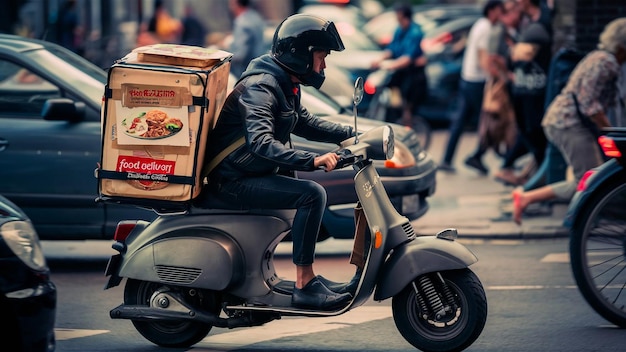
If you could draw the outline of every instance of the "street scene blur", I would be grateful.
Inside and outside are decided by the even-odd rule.
[[[2,310],[2,322],[15,327],[6,337],[17,350],[49,351],[80,350],[80,343],[68,330],[112,331],[111,325],[76,326],[60,314],[72,314],[65,303],[80,311],[79,303],[60,296],[78,280],[62,259],[93,261],[102,274],[107,267],[109,289],[115,291],[116,270],[126,270],[116,252],[87,259],[73,251],[87,243],[105,243],[124,256],[128,248],[124,242],[152,223],[161,223],[163,208],[121,200],[100,202],[103,153],[107,143],[106,101],[125,91],[124,84],[112,89],[116,69],[126,66],[129,54],[161,45],[193,46],[228,55],[227,82],[211,100],[227,99],[254,58],[276,56],[277,29],[286,18],[298,14],[331,20],[342,42],[342,50],[327,49],[320,89],[302,80],[295,93],[305,110],[325,122],[359,133],[392,127],[395,154],[387,160],[370,160],[388,196],[390,209],[412,226],[418,238],[432,236],[446,229],[457,229],[458,241],[474,251],[495,255],[494,243],[504,239],[509,249],[544,240],[552,250],[541,261],[557,252],[566,257],[553,276],[569,275],[557,283],[525,281],[526,287],[575,288],[580,302],[603,321],[579,329],[603,325],[626,327],[625,265],[626,261],[626,162],[623,155],[626,130],[626,5],[620,0],[256,0],[6,0],[0,16],[0,171],[0,261],[26,274],[3,277],[2,300],[17,309]],[[320,184],[327,195],[317,238],[323,263],[352,259],[361,203],[357,182],[361,164],[327,172],[295,170],[291,176]],[[427,309],[419,305],[418,279],[409,281],[381,318],[418,327],[428,340],[438,341],[440,317],[455,315],[431,309],[430,319],[411,318],[412,307],[399,307],[399,297],[417,301],[415,311]],[[462,319],[451,319],[443,335],[477,342],[461,347],[477,351],[533,350],[541,345],[491,346],[485,339],[497,337],[497,327],[487,320],[484,334],[454,329]],[[211,342],[202,335],[223,322],[217,318],[164,329],[174,336],[190,324],[198,329],[178,344],[154,343],[177,348],[198,340],[199,350],[227,350],[247,344]],[[504,304],[497,287],[513,290],[516,281],[507,282],[479,260],[476,271],[489,298]],[[115,297],[139,304],[160,292],[156,283],[148,283],[135,278]],[[336,144],[291,134],[290,147],[321,156],[338,148]],[[291,229],[275,243],[280,268],[296,283],[300,274],[290,273]],[[335,280],[370,284],[360,268],[355,274],[321,263]],[[150,341],[167,341],[150,335],[159,330],[131,315],[132,324]],[[210,298],[186,297],[212,314],[219,298],[211,292]],[[368,304],[390,291],[391,279],[379,278]],[[429,344],[409,337],[404,345],[376,347],[382,350],[409,350]],[[32,321],[41,329],[29,331],[25,305],[38,306]],[[451,279],[444,274],[441,282],[473,286],[472,279]],[[223,309],[234,320],[255,310]],[[602,350],[620,350],[614,342],[624,335],[610,336]],[[380,277],[406,261],[390,258]],[[233,265],[214,265],[223,272],[243,265],[227,253]],[[277,283],[273,292],[292,294],[295,285],[286,288]],[[107,350],[97,347],[103,336],[89,342],[85,350]],[[44,288],[26,299],[21,295],[35,286]],[[541,244],[522,251],[539,257]],[[272,270],[254,268],[251,273],[271,276]],[[460,299],[458,314],[464,317],[467,301]],[[49,269],[39,247],[55,264]],[[245,302],[242,306],[268,303],[262,299]],[[99,306],[106,313],[120,302]],[[362,97],[357,96],[359,78],[363,80]],[[55,267],[61,272],[61,286],[55,278]],[[106,282],[87,271],[90,280]],[[596,348],[582,345],[576,350],[588,351]],[[26,244],[15,239],[16,234],[29,240]],[[185,135],[193,133],[185,119]],[[394,252],[411,255],[414,248]],[[413,330],[398,328],[403,337]],[[229,287],[238,285],[235,273]],[[471,304],[482,299],[468,295]],[[600,339],[598,331],[585,331]],[[395,330],[393,339],[404,341]],[[526,295],[527,304],[538,303]],[[355,348],[344,344],[336,350]],[[199,203],[183,202],[185,208]],[[409,311],[399,318],[396,311]]]

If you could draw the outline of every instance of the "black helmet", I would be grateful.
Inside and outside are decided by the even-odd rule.
[[[313,67],[313,51],[340,51],[344,50],[344,46],[333,22],[312,15],[302,14],[296,14],[285,19],[277,28],[274,35],[272,47],[272,55],[276,62],[291,74],[297,77],[303,84],[313,86],[319,90],[325,78],[324,74],[314,72]]]

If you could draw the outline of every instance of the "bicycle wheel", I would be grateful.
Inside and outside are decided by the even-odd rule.
[[[610,180],[601,188],[597,190],[572,227],[570,233],[570,254],[572,271],[580,292],[588,303],[599,315],[618,326],[626,328],[626,177],[626,173],[622,172]]]

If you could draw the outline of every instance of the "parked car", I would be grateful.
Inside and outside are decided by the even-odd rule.
[[[49,270],[36,232],[26,214],[13,203],[4,197],[0,195],[0,322],[2,326],[0,330],[0,339],[3,351],[35,351],[50,352],[55,350],[55,337],[54,330],[56,311],[57,293],[55,285],[50,279]]]
[[[42,239],[111,239],[117,224],[122,219],[155,219],[155,213],[132,206],[96,203],[97,185],[94,171],[100,159],[101,143],[100,107],[107,77],[106,72],[62,47],[51,43],[9,35],[0,35],[0,170],[9,170],[0,173],[0,191],[17,204],[28,214]],[[416,159],[414,166],[392,168],[383,164],[379,172],[386,178],[385,185],[396,183],[394,194],[398,206],[431,194],[435,186],[435,165],[428,155],[416,149],[406,155],[398,152],[398,158]],[[329,188],[350,183],[354,173],[350,168],[311,176],[320,178],[322,185]],[[424,213],[426,204],[405,204],[405,215],[414,218]],[[328,150],[326,145],[294,138],[294,145],[311,150]],[[350,204],[354,198],[340,198],[340,192],[328,191],[332,196],[328,207]],[[333,232],[333,236],[353,236],[352,232]],[[342,117],[327,115],[328,120],[340,121]],[[359,119],[360,128],[366,127],[364,119]],[[352,214],[343,223],[353,223]],[[341,194],[351,193],[343,188]],[[330,227],[325,220],[324,229]]]
[[[428,103],[422,106],[419,113],[430,121],[432,125],[445,126],[449,124],[450,117],[457,108],[457,98],[462,64],[467,37],[472,26],[479,17],[475,16],[464,16],[446,22],[434,28],[427,33],[422,43],[423,49],[427,53],[428,61],[426,72],[429,82],[429,96]]]
[[[423,5],[417,5],[413,6],[413,20],[421,26],[426,33],[448,21],[466,16],[477,17],[481,16],[482,12],[482,8],[478,5],[472,4],[427,4]],[[388,45],[392,38],[393,32],[397,25],[397,20],[393,9],[389,9],[370,19],[363,27],[363,32],[371,38],[381,47]]]
[[[436,25],[426,32],[421,44],[428,59],[426,74],[428,82],[428,99],[420,107],[418,114],[425,118],[433,127],[442,127],[448,125],[451,114],[456,108],[459,80],[466,39],[473,23],[477,20],[479,15],[468,15]],[[382,49],[361,31],[354,29],[347,25],[337,27],[342,37],[350,38],[358,36],[358,40],[346,40],[346,50],[328,56],[327,61],[329,65],[343,69],[351,80],[358,76],[365,77],[372,73],[371,62],[382,56]],[[340,84],[346,86],[332,78],[321,87],[325,91],[334,90],[333,96],[340,97],[350,96],[350,90],[344,88],[343,94],[339,94],[335,85]],[[367,109],[374,93],[369,91],[363,98],[363,109]],[[345,97],[340,100],[345,101]]]
[[[356,7],[359,12],[359,16],[368,20],[381,13],[385,10],[384,5],[378,0],[296,0],[297,7],[293,9],[299,13],[302,7],[314,5],[331,5],[337,7]],[[319,15],[325,16],[324,12]]]

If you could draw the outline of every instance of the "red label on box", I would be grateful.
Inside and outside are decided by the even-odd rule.
[[[134,156],[118,156],[116,170],[119,172],[127,172],[127,178],[129,183],[134,187],[146,190],[157,190],[168,186],[168,175],[174,175],[176,161],[154,159]]]
[[[175,166],[176,162],[168,160],[159,160],[155,159],[131,156],[118,156],[116,171],[121,172],[132,172],[150,174],[167,174],[171,175],[174,174]]]

